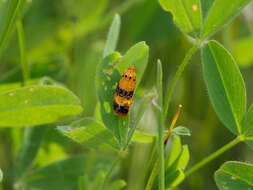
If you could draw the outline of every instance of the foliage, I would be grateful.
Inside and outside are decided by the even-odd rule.
[[[251,2],[250,0],[163,0],[132,0],[121,2],[102,0],[95,2],[85,0],[52,2],[48,0],[29,1],[21,0],[0,0],[0,115],[0,189],[42,189],[114,190],[127,189],[163,190],[168,189],[214,189],[213,184],[209,179],[215,169],[211,167],[202,174],[200,169],[242,141],[253,148],[253,106],[247,107],[252,101],[250,80],[252,57],[252,28],[248,12],[253,13],[249,5],[244,12],[243,8]],[[227,161],[215,173],[215,180],[219,189],[225,190],[252,189],[252,164],[241,162]],[[113,98],[117,84],[123,72],[131,65],[135,66],[137,77],[137,83],[128,117],[120,117],[113,112]],[[226,144],[196,163],[202,152],[216,150],[219,144]],[[192,64],[184,76],[183,73],[190,62],[201,62],[202,72]],[[174,107],[184,105],[183,117],[179,117],[179,109],[173,117]],[[191,156],[194,165],[187,168]],[[240,16],[235,18],[242,10],[245,17]],[[232,134],[222,129],[223,124]],[[229,159],[236,159],[234,152]],[[242,150],[238,150],[243,161]],[[108,27],[110,32],[104,36]],[[200,174],[192,175],[197,170]],[[190,182],[186,180],[191,175]],[[228,142],[227,137],[233,139]],[[241,73],[240,66],[244,67]]]

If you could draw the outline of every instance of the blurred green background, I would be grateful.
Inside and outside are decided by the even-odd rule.
[[[149,62],[142,85],[142,89],[151,89],[154,84],[154,74],[156,59],[161,59],[164,71],[164,87],[167,88],[171,79],[182,60],[186,52],[191,46],[191,40],[186,36],[174,25],[172,15],[163,11],[157,1],[151,0],[60,0],[56,1],[46,0],[27,0],[27,4],[23,12],[23,18],[28,60],[30,66],[32,78],[49,77],[64,84],[81,98],[84,109],[84,115],[93,116],[96,103],[94,84],[96,66],[102,58],[102,54],[110,22],[116,13],[120,14],[122,19],[119,43],[117,50],[123,53],[136,42],[145,41],[150,48],[150,55]],[[191,137],[182,137],[183,143],[189,145],[191,157],[189,166],[195,163],[231,140],[233,136],[218,120],[210,104],[203,80],[200,62],[199,53],[197,53],[184,73],[177,86],[170,109],[171,118],[179,104],[183,104],[183,110],[178,124],[189,127],[192,133]],[[253,7],[251,3],[246,9],[221,31],[213,37],[222,43],[226,48],[230,50],[237,60],[241,69],[247,87],[248,97],[248,102],[253,102]],[[185,180],[178,189],[196,190],[201,189],[210,190],[217,189],[213,178],[213,174],[223,162],[230,160],[244,161],[253,163],[253,153],[246,145],[240,144]],[[59,159],[81,153],[88,154],[92,151],[72,142],[61,135],[52,127],[48,127],[40,150],[33,167],[42,166]],[[123,178],[128,184],[126,190],[141,190],[143,187],[150,146],[146,144],[133,144],[127,156],[122,162],[118,177]],[[13,31],[0,58],[0,85],[20,81],[22,77],[19,62],[19,52],[16,31]],[[0,129],[0,167],[8,177],[14,164],[14,159],[18,152],[22,141],[23,129]],[[150,120],[149,125],[143,121],[144,128],[152,127],[152,118],[148,108],[144,117]],[[12,180],[7,180],[0,186],[1,190],[12,189]],[[95,156],[103,157],[106,159],[113,157],[107,153],[101,153],[97,156],[94,152]],[[5,0],[0,0],[0,11],[4,6]]]

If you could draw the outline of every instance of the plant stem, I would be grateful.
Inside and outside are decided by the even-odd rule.
[[[154,182],[156,178],[157,174],[159,170],[157,169],[159,169],[158,166],[158,162],[157,160],[154,164],[154,166],[149,177],[145,190],[152,190]]]
[[[173,78],[171,82],[170,86],[167,90],[165,97],[164,110],[164,117],[165,119],[168,114],[169,104],[170,104],[171,98],[174,91],[177,83],[185,68],[194,54],[195,54],[201,45],[202,42],[201,41],[197,41],[196,44],[189,49],[184,58],[183,61],[177,70],[174,77]]]
[[[216,158],[225,152],[230,149],[234,146],[240,142],[245,140],[245,137],[243,136],[237,136],[236,138],[231,141],[227,144],[222,147],[215,152],[210,155],[199,162],[189,169],[185,174],[186,177],[190,175],[207,164],[208,163]]]
[[[22,71],[23,81],[23,86],[25,86],[25,85],[29,79],[29,67],[27,61],[25,46],[25,39],[23,25],[21,18],[19,18],[16,23],[18,37],[20,53],[20,62]]]
[[[114,169],[117,165],[121,158],[120,156],[120,154],[112,164],[109,170],[106,175],[104,182],[102,186],[102,190],[105,190],[106,186],[109,181],[109,179]]]

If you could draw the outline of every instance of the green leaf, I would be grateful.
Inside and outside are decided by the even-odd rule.
[[[32,126],[51,123],[63,119],[63,118],[76,116],[82,112],[82,108],[79,100],[73,93],[68,90],[64,88],[52,86],[31,86],[29,87],[21,88],[13,90],[0,94],[0,127],[17,127]]]
[[[237,40],[233,46],[233,54],[235,55],[235,59],[236,59],[239,65],[239,66],[244,67],[248,67],[252,65],[253,63],[253,53],[252,55],[253,48],[253,38],[247,38],[243,39]]]
[[[92,148],[98,150],[115,150],[119,149],[119,145],[118,145],[117,141],[113,135],[110,130],[103,126],[103,124],[90,118],[84,118],[84,119],[77,121],[73,122],[70,126],[64,126],[58,127],[61,133],[62,133],[73,140],[87,147],[88,148]]]
[[[0,171],[0,183],[3,179],[3,174],[1,168]]]
[[[203,28],[201,32],[201,39],[204,39],[215,33],[216,31],[220,29],[231,20],[237,14],[241,11],[241,9],[245,7],[251,0],[232,0],[234,1],[228,0],[215,0],[212,5],[205,20]]]
[[[108,32],[107,40],[105,46],[104,52],[103,54],[103,58],[114,52],[116,48],[117,44],[120,31],[121,20],[119,15],[117,13],[114,17],[113,21],[110,27],[109,34]]]
[[[8,37],[12,31],[12,30],[14,26],[17,15],[22,5],[25,1],[26,0],[9,0],[7,1],[1,1],[0,4],[0,44],[0,52],[1,52],[5,44]]]
[[[45,167],[34,170],[28,173],[19,181],[15,184],[15,187],[23,189],[32,189],[45,190],[43,189],[52,190],[64,190],[73,189],[77,186],[79,177],[84,174],[86,164],[86,160],[84,156],[76,156],[67,159],[55,162]]]
[[[160,3],[163,9],[172,13],[174,20],[174,21],[182,31],[192,36],[192,37],[196,37],[199,35],[202,24],[201,5],[200,0],[159,0]]]
[[[24,139],[22,147],[20,152],[15,163],[16,167],[15,170],[15,174],[18,179],[31,165],[37,154],[41,143],[45,132],[46,130],[46,126],[36,126],[38,127],[33,127],[25,128]]]
[[[190,136],[191,134],[189,129],[183,126],[177,126],[179,127],[175,127],[173,130],[173,134],[181,136]]]
[[[215,172],[215,180],[219,190],[246,190],[253,189],[253,179],[252,175],[253,171],[253,165],[251,164],[240,162],[232,161],[230,161],[223,164],[220,169]]]
[[[125,147],[128,143],[128,132],[129,126],[128,117],[124,118],[120,117],[114,113],[113,108],[113,96],[115,92],[116,87],[121,75],[130,65],[134,65],[136,70],[137,78],[137,85],[136,92],[138,89],[138,85],[141,80],[148,61],[148,46],[144,42],[140,42],[135,45],[129,49],[125,55],[121,58],[120,54],[115,52],[104,58],[102,62],[98,65],[96,75],[96,85],[97,97],[99,98],[100,106],[100,111],[102,120],[105,126],[112,131],[113,135],[120,141],[121,147]]]
[[[242,119],[246,111],[246,96],[245,85],[242,76],[238,67],[230,53],[223,47],[215,41],[211,41],[204,45],[202,52],[202,61],[204,78],[206,83],[209,95],[214,108],[219,118],[227,128],[231,131],[236,134],[242,134],[241,123]]]

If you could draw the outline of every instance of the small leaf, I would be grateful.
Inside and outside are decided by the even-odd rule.
[[[189,129],[183,126],[179,126],[173,129],[173,134],[180,136],[190,136],[191,134]]]
[[[119,145],[118,145],[117,141],[111,132],[100,123],[90,118],[84,118],[84,119],[77,121],[73,122],[70,126],[66,126],[58,127],[59,130],[65,135],[75,141],[87,147],[87,148],[91,148],[103,150],[115,150],[119,149]]]
[[[68,90],[64,88],[52,86],[31,86],[29,87],[21,88],[9,91],[4,93],[0,93],[0,127],[16,127],[33,126],[37,125],[46,124],[58,121],[67,117],[72,117],[77,115],[82,112],[82,108],[79,100],[73,93]]]
[[[253,180],[252,176],[253,170],[253,165],[251,164],[240,162],[233,161],[229,161],[222,165],[220,169],[215,172],[215,180],[219,190],[246,190],[253,189]]]
[[[110,27],[106,42],[104,51],[103,56],[103,58],[114,52],[116,48],[120,31],[121,20],[119,15],[117,13],[114,17],[114,18]]]
[[[175,22],[182,31],[192,36],[193,37],[197,37],[199,34],[202,23],[201,7],[200,0],[159,0],[160,3],[164,10],[169,11],[172,13]]]
[[[79,177],[84,174],[86,163],[85,164],[86,158],[83,156],[76,156],[67,159],[55,162],[45,167],[38,169],[32,171],[28,173],[19,181],[14,185],[18,189],[32,189],[45,190],[43,189],[52,190],[64,190],[73,189],[77,186]]]
[[[215,0],[212,5],[205,20],[203,28],[201,32],[201,39],[204,39],[215,33],[216,31],[220,29],[231,20],[237,14],[241,11],[241,9],[245,7],[251,0],[232,0],[234,1],[228,0]]]
[[[210,41],[203,47],[202,52],[202,59],[203,71],[205,82],[207,86],[208,91],[208,95],[209,95],[214,108],[219,118],[227,128],[235,134],[242,134],[241,123],[242,119],[246,111],[246,94],[245,85],[240,71],[233,58],[226,49],[216,42],[214,41]]]

